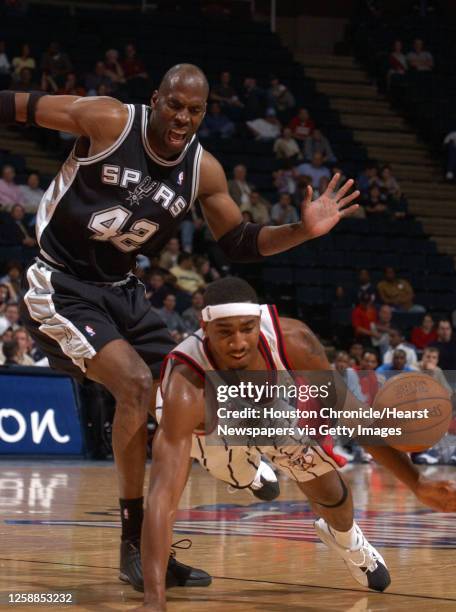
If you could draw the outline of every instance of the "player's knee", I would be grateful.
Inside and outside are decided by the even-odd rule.
[[[343,506],[350,497],[350,491],[345,482],[336,471],[334,471],[313,481],[315,487],[309,497],[314,503],[327,508],[335,508]]]
[[[140,371],[136,372],[132,375],[130,383],[131,385],[131,392],[133,396],[142,402],[146,402],[149,406],[150,399],[152,394],[153,380],[152,374],[148,368],[145,368]]]
[[[125,378],[117,398],[118,403],[135,408],[148,409],[152,397],[153,379],[150,369],[146,368],[129,372]]]

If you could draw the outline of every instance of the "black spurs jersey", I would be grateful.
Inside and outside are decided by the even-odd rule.
[[[163,160],[150,148],[146,135],[151,108],[141,105],[127,105],[129,116],[125,128],[115,143],[105,151],[90,157],[78,157],[78,152],[85,139],[81,138],[44,195],[37,214],[36,232],[42,258],[83,280],[102,282],[114,282],[122,279],[134,267],[136,254],[156,255],[174,233],[197,197],[199,179],[199,168],[203,150],[195,135],[176,160]]]

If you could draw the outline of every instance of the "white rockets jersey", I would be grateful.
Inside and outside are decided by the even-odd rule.
[[[184,340],[172,351],[167,355],[162,375],[161,385],[162,393],[166,390],[166,386],[173,367],[176,363],[184,363],[196,372],[204,380],[205,372],[215,370],[216,366],[213,361],[208,345],[204,338],[203,330],[199,330]],[[259,348],[270,370],[292,370],[287,357],[277,309],[274,305],[261,305],[260,337]]]
[[[192,442],[191,456],[199,461],[203,468],[216,478],[228,483],[233,487],[241,489],[249,487],[255,478],[262,454],[268,458],[274,466],[296,482],[305,482],[321,476],[337,468],[337,464],[329,453],[317,444],[311,445],[305,444],[301,441],[295,446],[288,446],[284,448],[272,447],[230,446],[226,443],[222,445],[207,445],[205,435],[194,432]],[[204,382],[206,372],[217,370],[212,358],[209,347],[205,340],[203,330],[199,331],[184,340],[166,357],[162,372],[161,386],[162,394],[166,393],[166,388],[173,366],[177,363],[185,364],[198,374]],[[292,370],[287,354],[277,310],[274,305],[261,305],[261,315],[259,348],[270,370],[287,371]]]

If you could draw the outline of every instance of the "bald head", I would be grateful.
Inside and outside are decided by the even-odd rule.
[[[163,78],[157,91],[153,93],[151,101],[152,112],[150,117],[148,139],[153,150],[164,158],[174,158],[182,153],[198,130],[205,114],[209,88],[207,80],[204,74],[197,66],[190,64],[178,64],[170,69]]]
[[[200,68],[192,64],[177,64],[168,70],[164,76],[159,86],[159,95],[165,94],[165,95],[177,87],[186,87],[198,90],[204,97],[206,100],[209,93],[209,85],[206,77]]]

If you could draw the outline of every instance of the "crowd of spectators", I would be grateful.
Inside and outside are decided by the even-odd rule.
[[[386,268],[383,279],[374,286],[367,269],[361,270],[359,274],[359,282],[354,294],[357,304],[352,311],[353,342],[348,352],[340,351],[333,356],[333,366],[343,377],[348,387],[358,399],[371,405],[377,392],[387,379],[403,372],[421,372],[432,377],[452,394],[456,380],[456,337],[451,320],[444,318],[435,321],[432,315],[413,303],[413,288],[408,280],[397,277],[393,268]],[[355,444],[340,440],[335,451],[350,461],[368,462],[371,458]],[[423,313],[421,323],[405,331],[393,321],[395,315],[408,312]],[[420,453],[412,454],[415,463],[432,464],[440,462],[441,450],[437,447]],[[456,466],[456,451],[446,461]]]
[[[299,216],[300,205],[305,196],[307,187],[312,186],[314,199],[324,193],[332,177],[336,172],[344,176],[343,170],[337,166],[330,145],[318,129],[306,141],[305,147],[308,152],[313,151],[309,160],[292,136],[291,128],[287,127],[283,131],[282,136],[275,141],[274,150],[279,160],[283,161],[283,166],[272,173],[273,184],[276,190],[276,201],[270,202],[264,198],[253,183],[248,179],[249,171],[245,165],[239,164],[234,167],[232,177],[228,182],[230,194],[242,211],[251,214],[245,218],[256,222],[281,224],[290,223],[289,219]],[[371,163],[357,176],[357,188],[361,191],[360,206],[356,217],[363,218],[373,216],[387,220],[399,220],[407,218],[407,203],[390,165],[379,166]],[[287,214],[278,215],[279,210],[286,210]]]
[[[335,171],[343,174],[329,140],[315,122],[307,108],[299,107],[292,92],[276,75],[272,75],[266,85],[258,83],[256,78],[249,76],[235,83],[229,71],[223,71],[217,82],[211,84],[208,112],[201,127],[201,139],[229,139],[236,135],[269,142],[278,163],[271,177],[276,196],[268,200],[249,178],[249,169],[243,164],[235,164],[228,186],[231,197],[238,204],[244,220],[278,225],[299,221],[300,207],[308,186],[312,186],[315,198],[323,193]],[[144,281],[152,304],[166,320],[177,340],[194,330],[194,317],[184,316],[188,309],[195,308],[206,282],[227,271],[228,265],[212,238],[197,205],[183,220],[180,237],[171,239],[158,260],[140,259],[138,270]],[[11,87],[16,89],[19,81],[34,85],[55,94],[95,95],[138,96],[138,83],[145,85],[149,95],[151,85],[148,73],[132,42],[126,46],[122,55],[115,49],[109,49],[94,65],[93,71],[85,75],[77,75],[74,71],[73,61],[57,42],[52,42],[39,60],[34,57],[28,44],[24,43],[18,55],[9,60],[5,46],[0,44],[0,66],[9,75]],[[21,248],[23,262],[31,257],[35,251],[34,226],[37,207],[43,195],[38,174],[33,172],[28,175],[26,185],[17,185],[12,165],[4,165],[0,182],[0,246]],[[357,176],[357,186],[361,193],[361,206],[357,215],[362,217],[374,215],[395,219],[406,217],[406,202],[390,166],[371,163]],[[382,317],[388,318],[385,309],[388,305],[408,311],[421,310],[413,301],[413,293],[407,281],[398,284],[395,280],[386,278],[384,287],[381,282],[366,304],[365,291],[360,292],[358,311],[366,318],[376,308],[377,292],[384,304],[371,324],[378,325],[378,331],[357,326],[354,337],[364,339],[370,337],[374,346],[381,334],[385,344],[388,334],[382,327]],[[207,253],[211,259],[198,257],[195,253]],[[394,295],[393,286],[399,287],[399,295]]]
[[[375,216],[378,218],[401,220],[407,216],[407,202],[401,190],[400,185],[393,173],[391,165],[387,164],[380,166],[375,163],[369,163],[357,177],[357,187],[361,193],[361,202],[366,217]]]
[[[277,167],[271,178],[277,196],[264,197],[258,187],[247,179],[250,170],[241,164],[235,166],[230,184],[230,193],[240,207],[246,221],[280,224],[299,217],[300,206],[309,184],[313,187],[314,199],[324,192],[332,175],[341,171],[329,140],[304,107],[299,107],[292,91],[277,75],[271,75],[267,83],[259,83],[254,76],[247,76],[241,81],[234,81],[229,71],[222,71],[217,82],[211,83],[208,111],[200,130],[201,139],[227,139],[240,136],[270,143],[277,160]],[[0,43],[0,70],[12,89],[26,91],[36,87],[53,94],[92,95],[113,95],[122,100],[148,100],[152,86],[149,74],[133,43],[127,44],[121,53],[116,49],[108,49],[94,64],[91,72],[84,74],[76,74],[73,60],[58,41],[52,41],[41,57],[37,57],[26,41],[11,58],[4,43]],[[0,190],[1,214],[8,213],[4,220],[10,222],[12,204],[21,204],[25,212],[24,219],[19,219],[21,231],[12,233],[13,238],[6,238],[0,228],[0,246],[23,246],[33,248],[33,227],[36,209],[43,194],[39,175],[33,171],[27,178],[21,176],[22,185],[16,184],[13,167],[8,164],[1,169]],[[405,200],[389,166],[373,167],[368,170],[376,174],[368,179],[369,188],[362,191],[363,205],[358,212],[358,216],[375,215],[390,216],[396,219],[404,217],[406,213]],[[196,234],[208,231],[198,210],[188,214],[182,225],[180,237],[184,251],[193,253]],[[74,136],[60,132],[57,144],[53,135],[48,136],[57,150],[66,155],[73,145]],[[222,272],[227,262],[218,257],[217,265]]]
[[[1,169],[0,188],[0,260],[5,258],[4,254],[9,253],[9,258],[14,253],[24,261],[28,260],[36,254],[36,242],[34,229],[37,209],[44,192],[40,186],[40,176],[35,172],[28,174],[26,184],[18,185],[15,180],[15,170],[13,166],[7,164]]]
[[[51,41],[39,59],[28,42],[24,42],[12,58],[9,53],[4,41],[0,41],[0,71],[2,88],[9,87],[14,90],[25,91],[32,88],[40,88],[48,93],[79,95],[101,95],[138,96],[138,92],[146,96],[150,94],[148,72],[133,43],[126,44],[121,55],[117,49],[105,50],[104,56],[96,61],[91,72],[84,74],[75,74],[73,61],[58,41]]]
[[[6,274],[0,278],[0,365],[44,366],[48,365],[47,359],[38,351],[31,337],[21,323],[18,302],[21,288],[22,266],[19,262],[11,261],[6,268]]]
[[[397,276],[394,268],[388,266],[385,270],[383,279],[375,286],[370,282],[370,276],[368,270],[364,269],[359,272],[359,284],[356,297],[357,304],[352,311],[352,324],[354,337],[364,346],[377,348],[384,363],[391,362],[392,349],[399,348],[404,349],[407,354],[407,365],[413,365],[417,360],[415,350],[421,351],[436,339],[436,332],[432,317],[423,306],[414,303],[414,293],[413,288],[408,280]],[[394,313],[423,313],[423,321],[420,327],[412,329],[410,340],[415,347],[399,346],[403,341],[402,332],[390,324]],[[455,360],[449,369],[456,369],[456,353]]]
[[[133,43],[126,44],[122,53],[115,49],[109,49],[95,61],[92,69],[87,72],[76,72],[74,61],[58,41],[51,41],[42,55],[36,54],[28,42],[24,42],[10,54],[4,42],[0,40],[0,89],[11,89],[17,91],[41,90],[50,94],[61,95],[94,96],[113,96],[125,102],[133,100],[146,102],[150,99],[151,84],[147,70]],[[67,155],[74,142],[72,135],[61,132],[55,136],[51,134],[41,134],[41,142],[50,150],[63,156]]]
[[[422,136],[436,148],[443,139],[445,159],[445,180],[454,182],[456,174],[456,157],[454,124],[453,75],[451,55],[450,51],[454,35],[451,24],[452,18],[448,3],[439,3],[428,0],[417,0],[414,4],[416,10],[402,13],[401,17],[386,10],[384,5],[370,0],[362,0],[365,11],[358,11],[353,21],[353,32],[356,55],[367,68],[371,76],[376,79],[380,91],[386,91],[394,105],[413,123],[417,126]],[[373,5],[377,5],[378,9],[373,9]]]
[[[144,283],[147,296],[156,312],[164,319],[173,337],[178,342],[199,328],[204,289],[208,283],[218,277],[217,271],[211,267],[207,258],[182,252],[177,238],[172,238],[162,252],[160,258],[156,258],[152,261],[145,257],[139,258],[137,273]],[[0,278],[0,365],[44,366],[48,364],[47,360],[37,349],[33,340],[22,325],[18,303],[21,290],[21,278],[24,270],[21,262],[9,261],[6,267],[6,274]]]
[[[279,225],[298,221],[302,202],[308,186],[312,186],[315,198],[324,192],[332,176],[337,172],[344,176],[330,141],[305,107],[299,106],[292,91],[274,74],[266,85],[249,75],[240,83],[234,81],[229,71],[224,71],[211,87],[207,114],[200,129],[200,138],[214,141],[240,137],[264,142],[278,163],[270,178],[276,194],[268,199],[249,177],[250,169],[241,163],[235,165],[228,183],[229,193],[240,209],[244,220]],[[372,402],[375,388],[374,381],[392,371],[422,370],[444,382],[444,369],[456,369],[456,344],[451,323],[445,319],[436,323],[421,305],[415,304],[413,288],[407,279],[397,278],[394,269],[388,268],[383,279],[374,287],[366,270],[361,270],[352,317],[354,341],[347,352],[339,350],[333,363],[356,396]],[[144,283],[148,299],[167,325],[177,342],[199,329],[205,285],[227,271],[227,264],[210,234],[197,205],[183,220],[179,237],[172,238],[158,258],[139,257],[137,272]],[[0,41],[0,85],[21,91],[39,88],[54,95],[68,94],[81,96],[112,95],[122,100],[148,100],[152,86],[149,74],[133,43],[126,45],[122,53],[110,48],[96,61],[88,74],[76,74],[72,60],[58,42],[52,42],[39,60],[26,42],[11,59],[4,44]],[[1,169],[0,190],[0,249],[20,249],[22,262],[29,260],[36,252],[34,229],[37,207],[44,193],[39,174],[30,171],[23,184],[17,184],[14,166],[7,164]],[[17,304],[23,263],[12,261],[6,267],[6,276],[0,279],[0,362],[9,365],[47,365],[21,323]],[[399,221],[407,216],[406,201],[390,164],[369,163],[357,176],[357,187],[361,192],[359,216]],[[433,57],[418,38],[408,53],[403,53],[401,41],[396,41],[389,59],[389,80],[411,71],[425,72],[433,69]],[[423,322],[407,336],[392,321],[394,312],[423,312]],[[456,170],[456,139],[448,136],[445,143],[449,150],[448,180],[452,179]],[[73,137],[60,133],[60,141],[72,147]],[[344,287],[335,290],[339,298],[344,299]]]
[[[398,373],[418,371],[430,375],[451,392],[456,380],[454,374],[456,370],[456,337],[452,323],[448,318],[441,318],[437,321],[421,306],[414,304],[414,293],[410,282],[406,279],[397,277],[394,268],[386,268],[383,279],[375,285],[371,282],[368,270],[361,270],[359,274],[359,283],[356,293],[357,304],[352,311],[352,323],[354,342],[350,348],[349,355],[334,361],[334,368],[352,368],[344,376],[352,392],[362,401],[371,402],[380,385],[389,377]],[[419,313],[423,313],[421,323],[406,331],[393,322],[393,318],[396,313]],[[415,454],[413,459],[418,463],[438,463],[438,449]],[[360,453],[359,449],[350,448],[347,455],[347,449],[342,448],[338,450],[350,459]],[[456,465],[456,452],[449,462]],[[368,375],[366,371],[375,373]]]
[[[393,333],[391,341],[395,346],[391,348],[391,361],[380,364],[381,358],[378,351],[374,347],[364,346],[355,342],[350,348],[350,352],[338,351],[334,356],[332,366],[343,378],[348,388],[359,401],[372,405],[378,392],[387,379],[403,372],[421,372],[433,378],[452,394],[453,390],[447,378],[450,372],[444,370],[444,365],[439,365],[442,347],[444,352],[452,352],[454,360],[456,353],[456,342],[446,320],[441,320],[438,324],[435,333],[436,341],[428,344],[420,354],[420,358],[411,365],[407,363],[408,353],[412,347],[404,342],[401,332],[394,328],[390,328]],[[353,440],[340,439],[336,440],[335,452],[349,462],[357,462],[368,463],[372,461],[372,457],[367,453]],[[441,453],[439,445],[418,453],[412,453],[412,460],[419,464],[439,464]],[[456,466],[456,450],[445,462]],[[454,386],[454,376],[450,376],[451,380]]]

